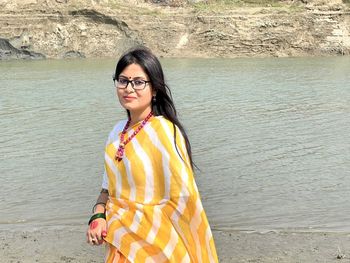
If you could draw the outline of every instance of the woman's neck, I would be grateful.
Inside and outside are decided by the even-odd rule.
[[[130,123],[130,127],[139,122],[145,119],[150,112],[151,110],[151,108],[147,108],[146,110],[139,112],[132,111],[134,112],[129,111],[130,113],[130,117],[131,121]]]

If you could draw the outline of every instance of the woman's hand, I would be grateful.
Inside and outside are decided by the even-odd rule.
[[[104,243],[103,237],[104,238],[105,238],[107,234],[107,227],[106,220],[102,218],[97,218],[91,222],[87,231],[87,243],[91,244],[92,245],[100,245]]]
[[[99,245],[103,243],[104,243],[103,237],[104,239],[107,235],[107,226],[106,219],[98,217],[89,224],[89,227],[87,231],[87,243],[91,244],[92,245]],[[105,207],[109,196],[108,191],[107,189],[102,189],[96,203],[93,208],[93,213],[96,214],[104,214],[106,211]]]

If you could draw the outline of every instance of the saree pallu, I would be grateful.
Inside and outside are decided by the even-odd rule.
[[[106,252],[105,263],[130,263],[125,256],[118,251],[117,248],[112,245],[108,243],[107,242],[106,249],[107,250]]]
[[[175,125],[176,137],[176,144],[174,140],[174,127],[172,123],[161,116],[151,118],[141,131],[126,145],[123,159],[119,162],[114,159],[119,143],[120,134],[124,126],[125,122],[117,124],[110,135],[105,154],[105,171],[108,178],[106,183],[109,193],[109,200],[106,206],[107,224],[108,231],[105,240],[116,248],[128,261],[137,263],[150,262],[192,262],[197,263],[218,262],[213,236],[207,219],[193,175],[183,137],[179,129]],[[125,139],[135,131],[139,124],[135,124],[127,133]]]

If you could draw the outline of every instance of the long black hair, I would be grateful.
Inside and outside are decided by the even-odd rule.
[[[155,116],[161,115],[173,123],[174,129],[174,141],[176,149],[182,160],[182,158],[178,150],[176,142],[176,130],[175,125],[178,127],[184,138],[191,167],[193,170],[193,162],[190,142],[183,126],[178,119],[176,110],[169,87],[165,82],[164,74],[160,63],[158,59],[147,47],[139,46],[127,51],[119,60],[116,67],[114,78],[117,78],[126,67],[132,64],[137,64],[141,66],[144,71],[148,76],[150,80],[153,91],[156,93],[155,100],[152,100],[152,110]],[[130,113],[127,109],[127,113],[130,118]]]

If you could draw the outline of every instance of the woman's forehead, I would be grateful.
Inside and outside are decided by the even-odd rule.
[[[145,71],[143,69],[139,64],[133,63],[124,68],[120,75],[123,75],[127,77],[147,77],[147,75]]]

